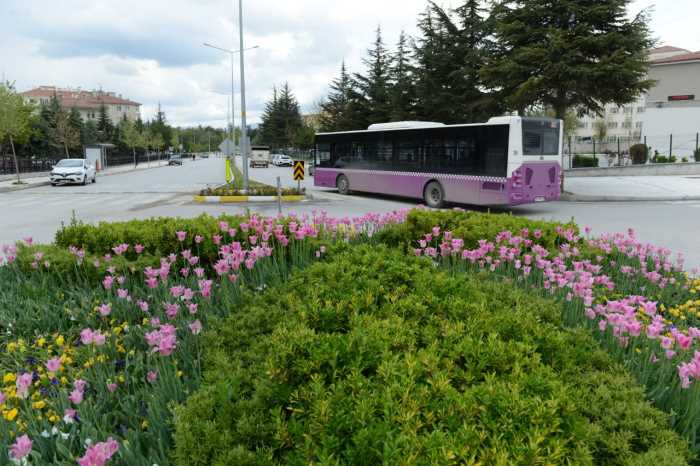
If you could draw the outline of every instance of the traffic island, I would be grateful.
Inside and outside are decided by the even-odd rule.
[[[278,188],[260,183],[251,181],[250,188],[246,191],[238,187],[237,183],[233,182],[214,188],[207,188],[201,191],[199,195],[194,196],[195,202],[202,203],[238,203],[261,202],[298,202],[306,200],[308,198],[304,189],[299,190],[295,188]]]
[[[195,202],[202,203],[239,203],[262,202],[277,202],[281,197],[281,201],[286,203],[293,202],[300,202],[308,199],[307,195],[284,195],[280,197],[276,196],[245,195],[225,196],[214,196],[196,195],[194,198]]]

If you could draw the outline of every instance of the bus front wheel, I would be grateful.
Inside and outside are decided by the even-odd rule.
[[[432,208],[441,208],[444,204],[444,197],[445,199],[444,191],[440,183],[436,181],[432,181],[426,185],[424,192],[424,198],[426,205]]]
[[[348,178],[344,175],[340,175],[337,179],[336,185],[339,193],[343,195],[345,195],[349,194],[350,190],[349,189],[349,182]]]

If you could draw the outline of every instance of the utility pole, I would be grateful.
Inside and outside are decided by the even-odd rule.
[[[241,97],[241,148],[243,171],[243,189],[246,193],[249,188],[248,159],[248,154],[249,144],[247,133],[246,111],[245,90],[244,52],[243,25],[243,15],[242,0],[239,0],[239,21],[240,49]]]

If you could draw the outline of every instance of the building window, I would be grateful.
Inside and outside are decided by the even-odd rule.
[[[121,112],[122,108],[120,104],[118,107],[117,105],[117,111]]]
[[[632,122],[626,121],[627,122],[623,122],[622,127],[623,128],[631,128],[632,126]]]
[[[641,128],[642,128],[643,123],[641,122],[637,122],[636,124],[636,128],[640,129]]]
[[[588,127],[588,123],[587,122],[579,121],[578,124],[578,128],[583,129],[587,128]]]
[[[632,107],[625,107],[624,109],[624,113],[627,114],[628,114],[632,113],[633,109]]]
[[[607,142],[610,143],[615,143],[617,141],[617,137],[615,136],[610,136],[607,138]]]
[[[607,124],[607,128],[610,129],[614,129],[618,128],[618,122],[608,122]]]
[[[611,107],[609,110],[609,111],[611,114],[615,114],[619,113],[619,107]]]
[[[644,106],[640,106],[638,107],[637,108],[637,113],[643,113],[645,112],[645,108]]]

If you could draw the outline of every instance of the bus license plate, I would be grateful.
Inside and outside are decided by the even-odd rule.
[[[534,201],[537,202],[545,202],[545,197],[543,196],[538,196],[536,197],[535,197]]]

